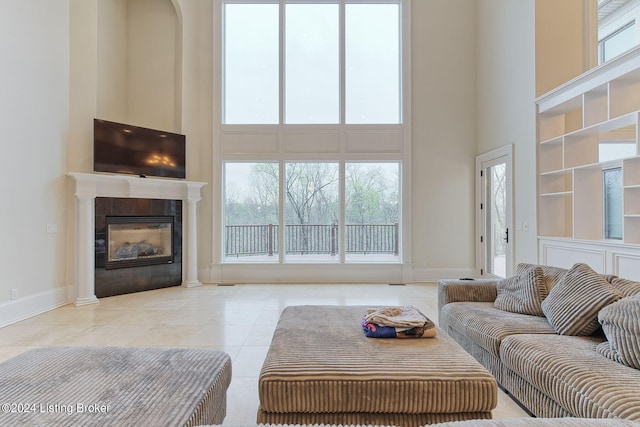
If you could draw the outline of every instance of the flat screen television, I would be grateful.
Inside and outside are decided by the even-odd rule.
[[[133,174],[143,177],[150,176],[159,177],[180,178],[184,179],[186,175],[186,140],[185,135],[98,119],[94,119],[94,172],[108,172],[122,174]]]

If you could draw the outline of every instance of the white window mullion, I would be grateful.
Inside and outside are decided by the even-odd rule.
[[[280,125],[284,124],[285,112],[285,100],[286,88],[285,83],[286,75],[285,77],[286,45],[285,47],[286,40],[285,33],[286,23],[285,0],[279,0],[279,17],[280,21],[279,28],[279,102],[279,123]]]
[[[279,161],[279,194],[278,192],[279,203],[278,214],[279,218],[278,223],[279,223],[277,240],[278,238],[278,256],[279,258],[278,263],[283,265],[285,258],[285,253],[286,249],[285,244],[285,190],[284,186],[285,180],[285,165],[283,161]]]
[[[346,171],[345,161],[341,161],[339,167],[339,180],[340,184],[339,189],[339,198],[340,202],[339,215],[339,219],[340,223],[338,228],[339,256],[341,264],[345,263],[346,257],[346,187],[345,183]]]
[[[339,40],[340,46],[339,53],[340,57],[339,62],[340,76],[339,80],[340,94],[340,124],[343,125],[346,123],[345,112],[345,107],[346,105],[345,96],[346,91],[345,84],[346,73],[345,70],[345,5],[344,0],[340,2],[339,21]]]

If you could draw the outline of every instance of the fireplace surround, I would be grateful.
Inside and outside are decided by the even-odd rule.
[[[97,197],[95,201],[95,294],[98,298],[180,285],[182,281],[182,201],[156,199]]]
[[[181,255],[180,282],[184,287],[199,286],[197,266],[197,204],[201,199],[201,189],[207,183],[174,179],[144,178],[128,175],[117,175],[94,173],[80,173],[72,172],[67,175],[73,180],[74,186],[73,193],[76,199],[75,231],[73,251],[74,276],[70,299],[77,305],[97,303],[95,284],[96,256],[96,237],[95,224],[96,200],[100,198],[121,199],[144,199],[181,202],[182,225],[174,224],[174,232],[179,229],[182,233]],[[166,264],[177,269],[176,254],[174,252],[174,263]],[[128,269],[112,269],[111,272],[125,272],[129,275]],[[143,215],[166,215],[149,213]]]

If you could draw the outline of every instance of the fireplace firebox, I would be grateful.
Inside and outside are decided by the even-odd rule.
[[[173,238],[174,220],[173,216],[108,216],[104,219],[106,224],[105,269],[112,269],[173,263]]]

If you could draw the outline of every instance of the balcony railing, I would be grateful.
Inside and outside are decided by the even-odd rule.
[[[280,226],[271,224],[263,225],[234,225],[226,226],[225,241],[225,257],[262,255],[272,256],[279,252],[278,234]],[[296,254],[300,255],[317,254],[337,255],[339,251],[339,228],[337,224],[324,225],[318,224],[305,224],[303,225],[286,225],[284,237],[286,254]],[[397,223],[393,224],[379,224],[345,225],[345,252],[355,254],[389,254],[398,255],[399,236]]]

